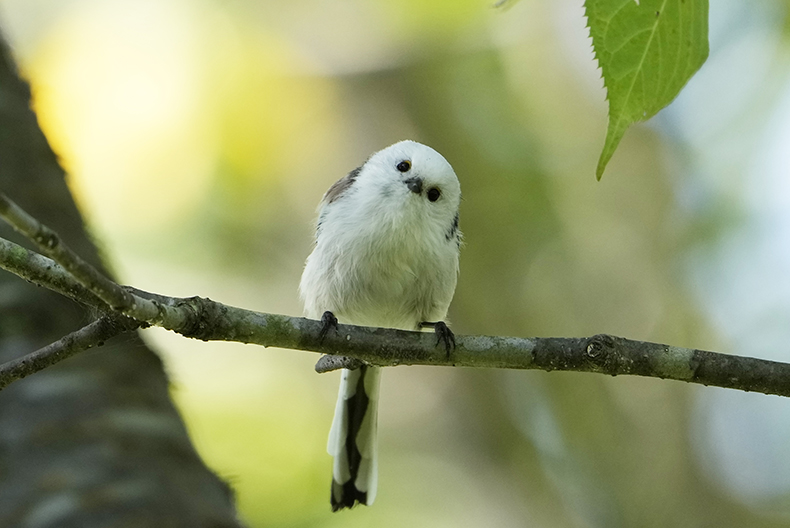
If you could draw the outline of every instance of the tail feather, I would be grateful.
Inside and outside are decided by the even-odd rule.
[[[337,405],[330,433],[327,449],[334,459],[331,501],[333,511],[352,506],[358,503],[371,505],[375,499],[377,487],[377,413],[380,372],[379,367],[364,366],[354,370],[343,370]]]

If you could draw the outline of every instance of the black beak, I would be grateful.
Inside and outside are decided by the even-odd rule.
[[[423,184],[423,180],[418,177],[413,177],[405,180],[404,182],[409,189],[414,193],[419,194],[422,192]]]

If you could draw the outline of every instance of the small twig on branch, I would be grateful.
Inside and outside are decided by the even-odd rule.
[[[158,325],[195,339],[233,341],[324,353],[334,357],[321,360],[316,367],[320,372],[357,366],[362,362],[376,366],[422,365],[582,371],[608,374],[649,376],[790,397],[790,364],[631,340],[602,334],[586,338],[521,338],[490,336],[456,336],[456,346],[448,357],[446,349],[437,347],[434,334],[387,329],[343,325],[321,338],[321,321],[255,312],[226,305],[204,298],[172,298],[117,285],[83,262],[60,242],[56,234],[28,216],[5,197],[0,196],[0,216],[22,226],[22,232],[34,237],[58,264],[7,241],[0,242],[0,266],[20,276],[111,314],[110,320],[118,320],[119,312],[136,320],[129,325]],[[88,328],[66,337],[67,343],[50,345],[57,351],[45,355],[48,359],[39,364],[51,364],[68,354],[97,343],[96,338],[80,334]],[[0,366],[0,388],[20,377],[19,372],[29,373],[21,363]],[[70,273],[77,282],[65,278]],[[130,297],[131,307],[123,304]]]
[[[58,234],[31,216],[4,194],[0,192],[0,215],[17,231],[36,244],[42,252],[59,263],[83,286],[92,291],[112,308],[119,311],[133,304],[132,296],[103,275],[73,252],[60,238]]]
[[[74,279],[72,275],[62,266],[51,259],[34,252],[0,237],[0,267],[32,283],[46,288],[63,295],[83,304],[104,310],[110,309],[108,305]]]
[[[71,250],[60,238],[57,233],[41,223],[8,198],[5,194],[0,193],[0,216],[16,230],[32,241],[48,256],[57,262],[79,283],[98,297],[114,310],[134,319],[176,330],[187,324],[191,314],[173,307],[165,306],[157,302],[137,296],[107,278]]]
[[[24,356],[0,365],[0,389],[17,380],[44,369],[70,357],[77,353],[95,346],[101,346],[103,342],[121,333],[133,330],[141,326],[137,321],[121,316],[108,315],[103,317],[47,346]]]
[[[315,371],[318,373],[325,373],[336,370],[343,369],[348,369],[353,370],[359,368],[365,363],[360,360],[343,356],[323,355],[317,362],[315,366]]]

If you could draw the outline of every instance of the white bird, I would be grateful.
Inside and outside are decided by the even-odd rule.
[[[333,184],[325,194],[319,208],[315,247],[307,259],[299,288],[307,317],[324,321],[410,330],[433,326],[449,350],[454,337],[443,321],[454,293],[459,270],[459,251],[461,234],[458,228],[461,193],[459,182],[452,168],[442,155],[429,147],[412,141],[402,141],[373,154],[364,164]],[[377,492],[377,454],[376,437],[380,368],[364,365],[354,370],[343,370],[338,399],[327,448],[334,459],[331,504],[334,511],[360,503],[372,505]]]

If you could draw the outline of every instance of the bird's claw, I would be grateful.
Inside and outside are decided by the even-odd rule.
[[[433,327],[437,338],[436,346],[443,342],[446,350],[448,361],[452,351],[456,346],[454,334],[442,320],[437,322],[424,322],[420,323],[420,327]]]
[[[333,328],[338,332],[338,320],[331,311],[325,311],[321,318],[322,327],[319,333],[319,343],[322,343],[331,328]]]

